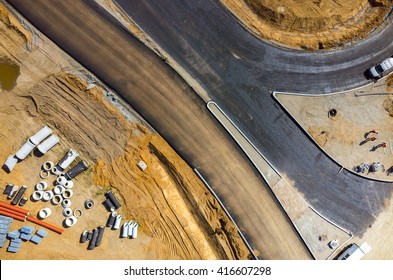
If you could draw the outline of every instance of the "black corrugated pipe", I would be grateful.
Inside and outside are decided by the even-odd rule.
[[[80,161],[67,172],[66,171],[65,175],[69,181],[70,180],[71,180],[89,168],[88,164],[87,164],[84,160]]]
[[[115,209],[115,207],[109,198],[107,198],[103,203],[103,204],[108,211],[113,212]]]
[[[98,235],[98,229],[94,229],[93,231],[93,235],[91,240],[90,241],[87,249],[89,250],[93,250],[96,246],[96,242]]]
[[[103,236],[104,230],[104,226],[99,226],[98,229],[98,236],[96,242],[95,247],[98,247],[101,243]]]
[[[108,196],[106,197],[109,198],[113,204],[116,210],[117,209],[121,207],[121,205],[112,192],[113,191],[109,191],[104,195]]]
[[[9,184],[7,183],[6,187],[3,193],[3,194],[8,195],[9,195],[13,187],[13,184]]]
[[[108,227],[112,227],[115,221],[115,219],[117,215],[117,213],[115,212],[111,212],[113,213],[110,213],[106,226]]]
[[[80,239],[80,243],[85,243],[87,241],[88,235],[89,234],[88,230],[85,230],[81,235]]]
[[[19,190],[18,192],[11,202],[12,205],[17,205],[22,196],[26,190],[27,188],[24,186],[22,186]]]

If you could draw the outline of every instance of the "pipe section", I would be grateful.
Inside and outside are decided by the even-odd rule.
[[[29,215],[29,211],[25,209],[15,206],[8,204],[4,202],[0,202],[0,207],[6,208],[12,210],[12,211],[20,213],[24,215]]]
[[[106,226],[108,227],[112,227],[114,224],[117,214],[116,212],[111,212],[108,219],[107,224]]]
[[[122,227],[121,237],[124,238],[128,237],[128,230],[130,222],[125,222]]]
[[[13,184],[10,184],[8,182],[3,193],[4,194],[8,196],[10,193],[13,187]]]
[[[14,185],[11,190],[7,198],[9,199],[13,198],[15,194],[16,194],[19,189],[19,186],[15,185]]]
[[[50,172],[51,170],[54,166],[53,162],[49,161],[47,161],[42,165],[42,169],[46,171]]]
[[[109,191],[105,194],[106,196],[106,197],[110,199],[115,208],[115,210],[116,210],[121,207],[121,205],[112,192],[113,191]]]
[[[115,208],[113,204],[109,198],[107,198],[103,203],[103,204],[107,210],[111,212],[115,211]]]
[[[122,220],[122,215],[120,214],[119,213],[116,217],[115,223],[114,224],[112,228],[115,230],[119,229],[120,228],[121,218]]]
[[[0,211],[0,215],[6,216],[17,220],[25,222],[24,221],[26,220],[25,216],[21,216],[16,214],[17,213],[8,212],[10,211],[5,211],[5,210],[1,208]]]
[[[34,143],[33,145],[28,139],[23,146],[17,151],[16,156],[18,159],[23,160],[30,154],[35,147]]]
[[[36,201],[38,201],[42,199],[43,197],[44,192],[42,191],[34,191],[31,196],[31,200]]]
[[[83,172],[88,169],[89,166],[88,166],[87,162],[83,161],[80,161],[67,172],[66,172],[65,176],[66,176],[68,180],[71,180]]]
[[[51,214],[52,212],[50,208],[43,208],[45,209],[41,209],[38,213],[38,218],[43,219],[48,218]]]
[[[4,166],[3,168],[5,167],[6,168],[6,172],[10,173],[14,168],[18,161],[18,160],[14,155],[10,155],[7,159],[5,163],[4,162]]]
[[[35,134],[29,138],[30,142],[36,146],[37,145],[38,145],[46,138],[50,135],[52,134],[52,130],[49,127],[45,126],[42,129]]]
[[[17,205],[22,196],[25,192],[27,188],[26,186],[22,186],[19,190],[15,197],[14,198],[11,202],[12,205]]]
[[[37,183],[35,187],[36,190],[39,191],[43,191],[47,189],[47,183],[45,181],[41,181]]]
[[[75,216],[71,216],[65,219],[65,224],[67,227],[71,227],[77,223],[77,218]]]
[[[79,155],[79,153],[72,149],[70,149],[59,162],[56,166],[58,169],[62,171],[68,168],[68,167]]]
[[[96,243],[98,235],[98,229],[94,229],[92,239],[90,241],[87,249],[90,250],[92,250],[96,247]]]
[[[56,135],[52,135],[43,142],[37,146],[37,148],[43,155],[45,154],[52,148],[57,144],[58,144],[60,140],[59,139]]]
[[[62,229],[52,225],[39,220],[30,216],[29,215],[26,219],[29,221],[34,223],[51,230],[59,234],[61,234],[65,231]]]
[[[88,234],[88,230],[86,230],[82,232],[80,239],[80,243],[85,243],[87,240]]]
[[[98,229],[98,234],[97,239],[95,245],[95,247],[98,247],[101,243],[103,237],[104,231],[104,227],[102,226],[101,225]]]

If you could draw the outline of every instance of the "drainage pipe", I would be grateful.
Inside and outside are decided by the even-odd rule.
[[[15,185],[14,185],[11,190],[7,198],[9,199],[13,198],[13,197],[19,189],[19,186]]]
[[[17,205],[22,196],[25,192],[27,188],[26,186],[22,186],[19,190],[18,192],[11,202],[12,205]]]
[[[125,222],[122,227],[122,230],[121,237],[124,238],[128,237],[128,230],[131,222]]]
[[[134,226],[133,226],[131,238],[136,239],[138,234],[138,227],[139,227],[137,223],[134,223]]]
[[[117,214],[117,212],[111,212],[111,214],[110,214],[108,219],[107,224],[106,226],[108,227],[112,227],[114,224]]]
[[[30,216],[28,216],[27,219],[29,221],[37,224],[53,231],[59,234],[61,234],[65,231],[62,229],[52,225],[39,220]]]
[[[7,159],[5,163],[4,162],[4,166],[7,168],[6,172],[8,169],[8,173],[10,173],[14,168],[18,161],[18,160],[14,155],[10,155]]]
[[[25,219],[27,215],[25,215],[21,213],[15,211],[11,209],[5,208],[0,206],[0,210],[4,212],[9,213],[14,215],[19,216],[24,219]]]
[[[33,145],[28,139],[23,146],[17,151],[16,156],[18,159],[23,160],[30,154],[35,147],[34,143]]]
[[[96,243],[98,235],[98,229],[94,229],[92,239],[90,241],[87,249],[90,250],[92,250],[96,247]]]
[[[130,222],[128,226],[128,228],[127,237],[131,237],[132,235],[132,230],[134,226],[134,222]]]
[[[82,234],[81,235],[80,239],[80,243],[85,243],[87,240],[88,234],[88,230],[84,230]]]
[[[11,212],[5,211],[2,209],[0,209],[0,215],[6,216],[20,221],[26,221],[26,217],[25,216],[21,216]]]
[[[115,211],[115,207],[109,198],[107,198],[103,203],[103,204],[107,210],[111,212]]]
[[[52,130],[49,127],[45,126],[42,129],[32,136],[29,139],[32,144],[37,145],[39,144],[46,138],[50,135],[52,134]]]
[[[122,220],[122,215],[120,214],[119,213],[116,217],[115,224],[114,222],[113,229],[116,230],[120,228],[121,218]]]
[[[8,195],[9,195],[13,187],[13,184],[7,183],[6,187],[3,193],[3,194]]]
[[[43,155],[45,154],[52,148],[57,144],[58,144],[60,140],[59,139],[56,135],[52,135],[43,142],[37,146],[37,148]]]
[[[99,226],[98,230],[98,234],[97,239],[95,245],[95,247],[98,247],[101,243],[103,236],[104,232],[104,228],[103,226]]]
[[[70,149],[59,162],[56,166],[58,170],[62,171],[66,169],[79,155],[79,153],[72,149]]]
[[[121,207],[121,205],[112,192],[113,191],[109,191],[105,194],[106,196],[106,197],[110,199],[116,210]]]
[[[0,207],[6,208],[22,214],[25,215],[29,215],[29,211],[25,209],[23,209],[19,207],[8,204],[4,202],[0,202]]]
[[[81,161],[80,161],[67,172],[66,171],[65,175],[69,181],[70,180],[71,180],[83,172],[88,169],[89,165],[83,160]]]

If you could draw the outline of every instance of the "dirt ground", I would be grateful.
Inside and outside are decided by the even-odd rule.
[[[93,76],[27,23],[21,24],[0,2],[0,60],[21,68],[15,87],[8,91],[0,90],[0,141],[1,145],[0,162],[4,162],[9,154],[14,154],[27,139],[44,125],[48,125],[60,139],[60,144],[42,157],[30,156],[16,166],[9,175],[0,169],[0,185],[3,190],[7,182],[28,186],[27,197],[32,193],[34,185],[40,180],[38,176],[42,163],[49,160],[56,163],[70,147],[80,152],[80,158],[89,162],[90,168],[75,180],[72,207],[83,209],[84,213],[75,226],[66,229],[62,236],[51,231],[41,244],[23,243],[20,252],[16,254],[5,253],[5,248],[0,250],[0,259],[247,259],[250,254],[235,228],[217,202],[191,169],[162,138],[144,123],[136,113],[131,112],[120,106],[122,102]],[[91,252],[86,250],[87,244],[79,244],[79,235],[86,229],[92,229],[105,224],[109,214],[101,204],[104,200],[104,193],[111,189],[123,206],[117,211],[122,214],[125,220],[136,220],[141,225],[137,240],[119,238],[119,232],[106,228],[102,245]],[[50,207],[53,213],[46,221],[60,227],[64,219],[61,206],[43,202],[28,201],[24,207],[34,216],[43,207]],[[88,197],[96,201],[93,209],[85,210],[83,204]],[[143,173],[136,165],[141,160],[145,161],[148,167]],[[23,222],[13,222],[11,229],[22,227]],[[49,186],[56,177],[50,177],[47,181]],[[7,201],[5,195],[0,195],[0,201]]]
[[[293,48],[309,50],[324,49],[329,49],[344,46],[360,40],[366,37],[382,23],[390,11],[393,0],[356,0],[352,1],[342,0],[305,0],[301,1],[287,0],[282,1],[268,0],[220,0],[249,30],[258,36],[278,44]]]
[[[362,163],[380,162],[386,170],[380,170],[374,173],[368,172],[358,174],[373,179],[392,181],[391,171],[393,164],[393,137],[391,121],[393,105],[392,74],[375,83],[356,90],[335,94],[311,96],[288,94],[276,94],[277,98],[280,102],[299,124],[314,140],[320,147],[342,166],[350,170]],[[386,199],[384,211],[377,217],[376,222],[367,229],[366,233],[361,236],[356,236],[350,241],[359,244],[366,242],[372,247],[372,251],[363,258],[368,259],[392,259],[392,253],[393,239],[387,234],[381,234],[381,232],[389,232],[393,225],[392,202]],[[337,110],[336,116],[332,117],[328,113],[332,108]],[[370,138],[373,136],[378,139],[365,142],[366,137]],[[367,132],[376,129],[378,134],[371,133],[367,137]],[[380,147],[375,149],[380,143],[386,143],[386,148]]]

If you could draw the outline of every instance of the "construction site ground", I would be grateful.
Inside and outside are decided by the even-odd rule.
[[[300,1],[286,0],[282,1],[268,0],[220,0],[229,10],[249,30],[256,35],[277,44],[292,48],[309,50],[326,49],[345,46],[361,40],[365,38],[382,24],[385,18],[391,11],[392,0],[379,0],[375,1],[361,0],[352,1],[342,0],[324,0],[320,1],[310,0]]]
[[[49,126],[60,139],[60,143],[42,157],[31,155],[17,165],[10,175],[0,169],[0,185],[3,190],[7,183],[27,186],[26,196],[30,197],[36,183],[40,181],[39,172],[43,163],[49,160],[57,163],[70,147],[80,152],[80,158],[89,162],[90,168],[74,181],[72,207],[82,209],[83,214],[75,226],[66,229],[62,235],[50,231],[39,246],[25,241],[17,254],[7,253],[6,248],[0,249],[0,259],[176,259],[248,259],[249,252],[232,223],[216,201],[192,170],[156,132],[104,85],[28,23],[20,21],[9,12],[8,8],[0,2],[0,63],[20,69],[16,79],[11,74],[4,82],[14,87],[0,90],[0,142],[1,146],[0,161],[4,162],[10,154],[14,154],[28,138],[45,125]],[[105,200],[104,193],[111,189],[122,205],[118,212],[122,214],[125,220],[136,220],[141,225],[137,239],[121,239],[119,230],[106,228],[102,244],[92,251],[87,250],[87,244],[79,244],[80,234],[87,229],[93,229],[106,223],[109,213],[101,204]],[[52,215],[44,221],[62,228],[64,218],[62,214],[62,206],[40,201],[34,202],[29,200],[24,207],[35,217],[40,209],[47,207],[52,208]],[[84,201],[89,198],[93,199],[96,205],[90,210],[84,209]],[[30,222],[14,221],[10,229],[17,229]],[[147,168],[144,173],[135,165],[141,160],[147,163]],[[55,176],[51,176],[46,181],[51,188]],[[10,202],[5,195],[0,195],[0,201]]]
[[[346,169],[351,170],[363,163],[379,162],[385,167],[384,171],[357,173],[370,179],[392,181],[393,177],[390,174],[390,169],[393,165],[393,156],[392,104],[393,100],[391,84],[392,76],[387,76],[377,82],[358,89],[340,93],[309,96],[309,95],[277,93],[276,97],[299,125],[316,143],[326,153]],[[376,221],[363,236],[355,236],[352,242],[368,242],[373,249],[364,259],[392,259],[392,252],[393,240],[389,234],[383,234],[391,231],[393,220],[391,199],[385,201],[385,210],[378,216]],[[386,142],[386,148],[380,147],[373,150],[373,146]],[[333,118],[328,112],[333,108],[338,112]],[[377,137],[375,141],[364,141],[373,136]],[[377,130],[379,134],[367,133],[373,130]]]

